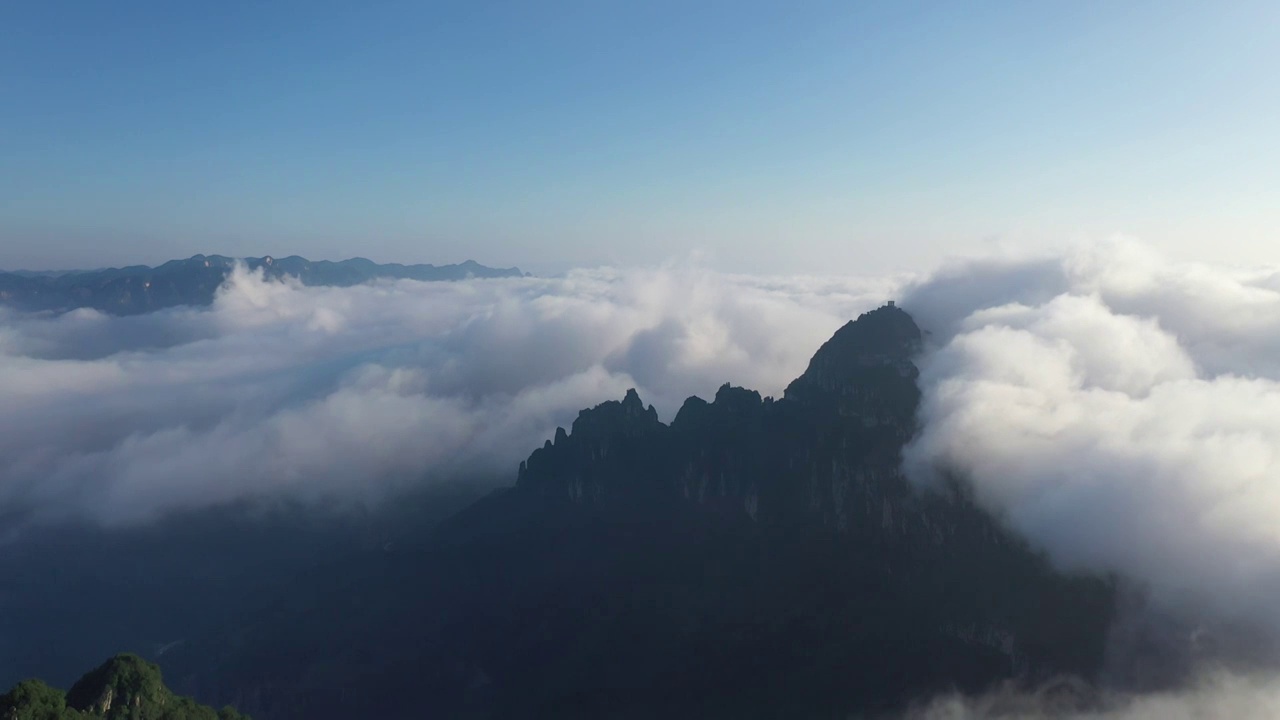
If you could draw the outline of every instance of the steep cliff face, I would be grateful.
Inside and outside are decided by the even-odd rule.
[[[326,624],[320,637],[286,618],[238,629],[239,643],[212,684],[237,700],[268,678],[245,671],[265,655],[251,648],[307,645],[309,655],[365,659],[358,688],[312,664],[268,671],[274,691],[248,709],[268,717],[338,717],[408,681],[420,689],[416,706],[378,705],[383,717],[418,717],[428,707],[441,716],[512,717],[836,717],[891,709],[929,692],[953,688],[976,689],[1007,677],[1096,672],[1101,662],[1112,602],[1111,588],[1099,579],[1062,577],[968,501],[963,492],[916,494],[900,472],[900,450],[913,433],[919,395],[913,358],[921,333],[905,312],[885,306],[845,326],[817,352],[805,373],[777,400],[725,384],[711,402],[691,397],[668,426],[634,392],[582,412],[568,431],[561,429],[521,465],[515,487],[494,494],[447,521],[426,548],[361,568],[358,586],[319,589],[323,607],[308,611]]]

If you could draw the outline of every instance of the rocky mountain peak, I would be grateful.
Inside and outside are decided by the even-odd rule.
[[[922,333],[909,314],[891,302],[884,306],[865,313],[841,327],[814,355],[805,376],[840,368],[849,369],[908,363],[921,351]]]
[[[526,486],[562,482],[566,472],[573,468],[598,462],[609,456],[614,449],[626,446],[666,430],[667,426],[659,421],[656,409],[651,405],[645,406],[635,388],[630,388],[621,401],[611,400],[581,411],[568,433],[561,426],[555,430],[554,442],[549,440],[520,465],[517,484]],[[577,478],[580,487],[582,478]]]
[[[622,405],[628,414],[633,415],[638,414],[643,412],[644,406],[635,388],[629,388],[625,394]]]
[[[922,348],[922,333],[909,314],[891,302],[864,314],[839,329],[815,354],[805,372],[787,387],[785,397],[805,404],[832,407],[844,416],[861,418],[868,425],[896,425],[905,436],[911,434],[919,398],[916,382],[918,371],[912,360]]]
[[[602,437],[615,434],[628,436],[642,434],[661,425],[655,408],[651,405],[646,408],[635,389],[631,388],[626,393],[622,401],[606,401],[593,408],[582,410],[572,426],[572,435],[579,437]]]

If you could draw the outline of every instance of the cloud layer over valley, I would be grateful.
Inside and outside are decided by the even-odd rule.
[[[643,271],[579,270],[562,277],[426,283],[405,280],[338,289],[268,281],[242,269],[230,275],[210,309],[182,308],[124,318],[82,309],[58,316],[0,314],[0,477],[0,506],[9,516],[82,517],[108,525],[146,521],[165,511],[209,506],[246,498],[372,501],[394,486],[471,477],[509,482],[519,461],[582,408],[620,397],[632,385],[668,419],[688,394],[708,395],[726,380],[779,394],[786,381],[802,371],[812,351],[844,321],[890,297],[892,280],[730,277],[685,265]]]
[[[578,270],[561,277],[429,283],[402,281],[335,289],[269,281],[242,269],[230,276],[210,309],[182,308],[125,318],[84,310],[56,315],[0,314],[0,519],[81,519],[108,526],[145,522],[171,511],[215,506],[243,499],[372,502],[401,486],[461,479],[508,484],[519,461],[585,407],[620,397],[631,386],[668,421],[688,394],[709,396],[725,381],[777,396],[838,326],[894,297],[928,334],[921,365],[921,431],[903,458],[908,477],[926,489],[944,473],[962,478],[980,502],[1063,569],[1113,573],[1142,588],[1153,609],[1177,619],[1187,648],[1211,642],[1206,659],[1278,662],[1280,574],[1280,272],[1170,263],[1136,243],[1113,240],[1046,257],[958,261],[916,278],[768,278],[727,275],[684,264],[645,270]],[[1094,708],[1058,712],[1039,695],[941,699],[919,710],[927,718],[1011,717],[1008,706],[1050,716],[1139,718],[1267,715],[1280,701],[1269,676],[1210,674],[1193,690],[1153,696],[1107,695]]]
[[[1277,617],[1265,603],[1280,587],[1280,273],[1169,263],[1135,242],[1115,241],[1081,247],[1054,257],[958,261],[919,278],[767,278],[719,274],[689,263],[644,270],[579,270],[562,277],[426,283],[401,280],[338,289],[268,281],[242,268],[231,275],[209,309],[180,308],[124,318],[82,309],[61,315],[0,313],[0,505],[7,517],[77,517],[108,525],[143,522],[167,511],[210,506],[247,498],[374,501],[396,486],[463,478],[509,483],[517,463],[580,410],[634,388],[668,420],[688,394],[709,396],[726,381],[778,395],[822,342],[845,321],[896,296],[929,335],[922,366],[922,433],[908,449],[905,465],[911,478],[926,486],[940,469],[972,482],[977,499],[1066,569],[1115,572],[1145,583],[1174,610],[1231,622]]]

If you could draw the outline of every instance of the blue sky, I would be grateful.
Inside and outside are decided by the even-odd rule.
[[[694,252],[728,270],[861,273],[924,268],[946,255],[1000,247],[1033,248],[1126,232],[1175,256],[1280,263],[1280,5],[1273,2],[757,2],[753,0],[525,2],[75,2],[11,0],[0,5],[0,267],[70,267],[156,261],[203,252],[343,257],[359,254],[383,261],[482,262],[548,272],[574,265],[657,263]]]

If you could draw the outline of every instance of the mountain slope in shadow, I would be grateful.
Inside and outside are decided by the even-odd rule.
[[[555,718],[707,717],[837,717],[894,710],[925,693],[951,689],[976,690],[1012,676],[1033,680],[1063,673],[1092,677],[1100,668],[1113,605],[1113,586],[1100,578],[1062,576],[968,500],[960,484],[945,492],[918,494],[900,473],[900,449],[915,431],[919,330],[905,311],[886,305],[839,329],[779,400],[725,384],[711,402],[691,397],[668,426],[634,392],[586,411],[522,463],[515,487],[495,492],[449,519],[421,544],[311,573],[292,584],[287,593],[209,639],[184,649],[181,688],[204,699],[232,703],[262,718],[414,717]]]

